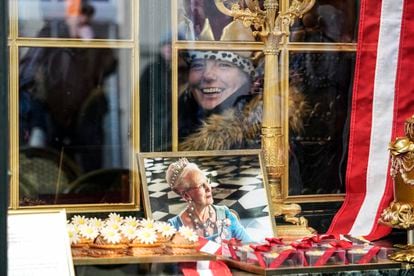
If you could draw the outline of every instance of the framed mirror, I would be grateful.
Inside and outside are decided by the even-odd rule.
[[[138,154],[140,173],[142,179],[144,201],[146,216],[155,220],[168,221],[174,225],[186,225],[200,230],[199,222],[187,218],[195,215],[199,219],[198,214],[193,214],[192,205],[197,206],[197,196],[194,196],[194,189],[204,190],[203,200],[212,199],[204,204],[210,208],[209,219],[214,224],[207,234],[219,236],[219,230],[220,210],[229,210],[236,220],[246,232],[251,241],[262,241],[265,237],[276,236],[275,223],[272,214],[270,202],[270,193],[260,150],[244,150],[242,151],[221,151],[142,153]],[[171,181],[171,177],[172,168],[184,158],[189,162],[184,164],[184,170],[178,170],[180,175],[187,179],[179,183],[182,179],[178,177],[175,181]],[[191,175],[194,164],[197,168],[194,179]],[[181,184],[185,185],[177,188]]]

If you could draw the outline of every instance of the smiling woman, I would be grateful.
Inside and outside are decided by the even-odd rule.
[[[180,150],[230,149],[245,148],[258,148],[260,144],[259,136],[251,133],[259,133],[260,128],[258,124],[262,114],[261,94],[257,92],[255,82],[257,76],[253,62],[249,57],[251,52],[237,53],[226,51],[191,51],[184,54],[184,58],[189,65],[188,80],[188,86],[179,99],[179,128]],[[239,117],[247,120],[244,129]],[[240,115],[248,112],[248,118]],[[206,128],[205,121],[212,127]],[[226,127],[220,129],[220,124]],[[215,131],[219,135],[214,135]],[[259,80],[256,84],[260,84]]]

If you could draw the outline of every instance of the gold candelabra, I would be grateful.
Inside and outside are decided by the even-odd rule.
[[[405,136],[396,138],[396,140],[390,143],[389,147],[391,158],[391,167],[390,171],[394,184],[394,201],[382,212],[379,222],[394,228],[407,230],[407,245],[396,245],[404,250],[398,251],[390,255],[391,260],[414,263],[414,115],[407,119],[404,126]]]
[[[264,43],[264,47],[263,52],[265,56],[264,85],[263,105],[262,132],[262,147],[264,154],[265,162],[270,184],[274,210],[276,216],[284,215],[285,221],[293,223],[300,227],[289,230],[288,227],[278,227],[278,234],[295,235],[306,235],[312,232],[307,226],[307,220],[302,217],[298,218],[296,217],[301,211],[299,204],[283,204],[283,200],[281,190],[282,178],[284,171],[286,162],[283,127],[282,126],[282,114],[284,109],[283,100],[288,97],[287,92],[280,88],[278,55],[281,49],[281,43],[289,34],[289,28],[293,23],[295,19],[300,17],[314,6],[315,0],[293,0],[287,10],[280,12],[279,7],[278,0],[265,0],[262,8],[258,0],[215,0],[216,6],[222,13],[232,17],[236,20],[240,20],[245,26],[251,28],[254,36],[259,37]]]

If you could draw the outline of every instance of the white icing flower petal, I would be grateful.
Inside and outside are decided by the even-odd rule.
[[[170,224],[165,222],[159,222],[156,229],[163,237],[170,237],[174,234],[176,233],[176,229]]]
[[[154,229],[155,225],[155,223],[153,219],[143,219],[140,223],[142,227],[149,229]]]
[[[109,227],[104,227],[101,232],[103,239],[109,243],[115,244],[120,242],[121,238],[121,236],[119,232],[118,231],[113,229]]]
[[[117,223],[121,224],[123,220],[122,216],[121,216],[118,214],[114,213],[110,213],[108,216],[108,220],[111,221],[117,222]]]
[[[75,226],[71,224],[68,224],[67,227],[67,231],[70,241],[71,244],[75,244],[79,242],[79,238],[80,238],[78,234],[77,230]]]
[[[73,224],[76,225],[82,225],[87,223],[87,218],[86,220],[85,216],[75,215],[75,216],[71,218],[73,219],[71,219]]]
[[[103,227],[107,228],[107,227],[117,231],[119,231],[121,227],[121,223],[117,221],[113,220],[110,220],[105,222],[105,226]]]
[[[137,227],[139,226],[139,222],[135,217],[130,216],[126,217],[125,217],[123,225],[128,225],[136,228]]]
[[[83,225],[80,225],[79,227],[79,231],[80,235],[88,239],[94,240],[92,239],[94,239],[98,236],[99,232],[97,228],[91,225],[87,224]]]
[[[181,226],[179,229],[179,233],[185,238],[190,241],[195,242],[198,240],[198,236],[194,230],[186,226]]]
[[[91,218],[88,220],[88,224],[93,226],[94,227],[98,229],[102,229],[104,227],[104,223],[102,219],[95,218]]]
[[[121,227],[121,232],[127,239],[132,240],[136,238],[137,234],[137,228],[133,226],[129,225],[125,225]]]
[[[140,228],[142,229],[138,229],[136,233],[137,235],[137,237],[141,243],[148,244],[152,244],[156,242],[157,238],[157,237],[156,233],[154,229],[146,228]]]

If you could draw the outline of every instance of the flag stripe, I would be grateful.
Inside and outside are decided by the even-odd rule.
[[[414,79],[411,74],[414,67],[414,1],[402,0],[362,0],[361,4],[357,56],[352,104],[346,185],[346,196],[343,205],[333,220],[328,233],[339,234],[365,235],[367,239],[377,239],[389,233],[390,228],[377,224],[379,215],[392,199],[393,193],[392,179],[389,175],[389,154],[387,150],[388,143],[398,136],[403,136],[404,121],[413,114],[414,98],[412,92],[414,85]]]
[[[213,276],[213,274],[211,270],[210,269],[210,261],[197,261],[197,271],[200,276]]]
[[[397,75],[395,88],[394,111],[394,123],[392,133],[393,138],[405,135],[404,134],[404,121],[413,115],[414,98],[412,92],[414,85],[414,79],[412,76],[412,70],[414,67],[414,21],[413,17],[414,9],[414,1],[404,1],[403,12],[400,36],[399,55],[399,59],[397,69]],[[373,229],[367,238],[374,240],[384,236],[384,233],[389,233],[389,228],[382,225],[377,225],[377,229]],[[389,194],[388,199],[385,195],[380,210],[387,206],[392,199],[393,193],[392,178],[389,175],[388,179],[386,195]],[[377,220],[380,215],[380,211],[377,214]]]
[[[374,84],[371,135],[368,162],[366,181],[366,191],[364,200],[362,205],[351,229],[350,234],[356,236],[363,236],[369,234],[376,223],[376,219],[382,198],[386,189],[389,159],[387,149],[388,144],[391,140],[394,109],[394,96],[400,37],[400,32],[402,17],[403,0],[382,0],[380,27],[378,42],[377,57]]]
[[[360,8],[360,17],[357,54],[355,69],[355,74],[352,101],[352,106],[348,155],[348,160],[346,178],[346,196],[342,206],[333,220],[328,233],[338,234],[343,233],[349,233],[359,209],[363,201],[366,189],[364,184],[365,180],[366,165],[368,161],[368,157],[371,123],[372,98],[373,82],[375,71],[376,52],[379,32],[379,20],[381,12],[381,1],[366,1],[362,0]]]

